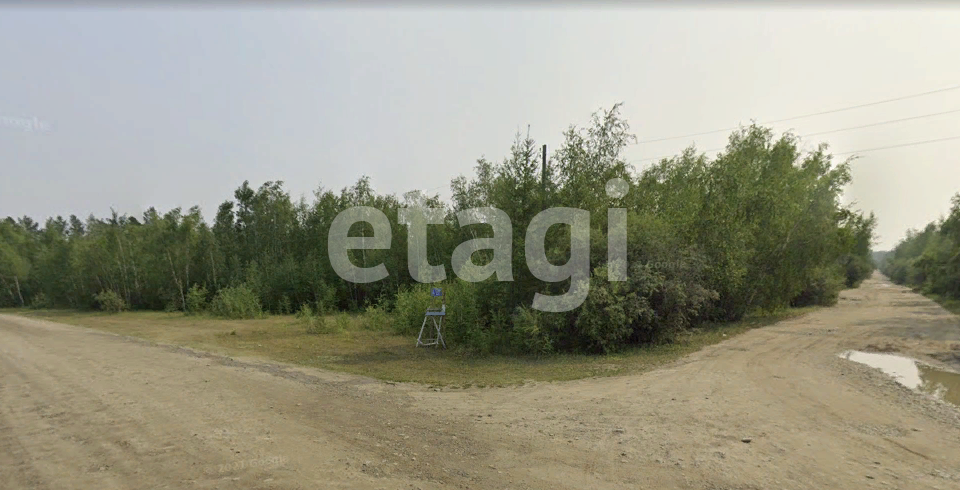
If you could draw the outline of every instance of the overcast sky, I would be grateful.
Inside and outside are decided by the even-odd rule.
[[[322,186],[339,189],[368,173],[378,191],[399,193],[419,187],[449,197],[448,181],[460,173],[470,174],[477,157],[503,158],[517,130],[530,125],[533,138],[555,150],[568,124],[587,124],[591,112],[619,101],[640,141],[726,128],[755,119],[763,122],[960,85],[960,10],[708,9],[673,10],[633,9],[581,11],[535,8],[332,10],[293,10],[293,4],[267,10],[141,8],[115,12],[105,8],[24,10],[0,6],[0,216],[107,215],[110,208],[138,216],[151,205],[162,211],[199,204],[208,220],[242,181],[282,180],[295,199]],[[848,198],[879,217],[880,250],[892,247],[908,227],[919,227],[947,212],[951,195],[960,190],[960,140],[865,153],[855,164]],[[778,124],[773,127],[805,134],[960,108],[960,89],[933,95]],[[827,141],[837,153],[960,135],[960,112],[895,124],[813,137],[808,142]],[[695,142],[703,151],[724,146],[727,133],[634,145],[627,155],[639,168]],[[16,117],[50,124],[46,131],[24,131]]]

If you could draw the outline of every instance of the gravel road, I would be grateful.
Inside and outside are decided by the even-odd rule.
[[[0,316],[0,489],[322,489],[331,488],[388,489],[477,488],[481,489],[666,488],[700,489],[847,488],[960,489],[960,409],[898,385],[880,372],[838,357],[840,351],[881,345],[950,369],[950,350],[960,344],[960,321],[930,301],[876,275],[858,289],[844,292],[839,305],[732,338],[648,374],[492,389],[436,390],[253,360],[226,358],[66,325],[8,315]]]

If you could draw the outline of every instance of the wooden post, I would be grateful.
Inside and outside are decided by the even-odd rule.
[[[542,158],[541,181],[541,210],[545,210],[546,192],[546,182],[547,160],[547,146],[545,143],[542,147]]]

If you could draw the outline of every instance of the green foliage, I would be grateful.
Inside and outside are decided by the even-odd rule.
[[[844,271],[844,283],[847,288],[855,288],[859,286],[862,281],[870,276],[875,269],[873,264],[870,258],[854,255],[846,255],[841,260],[841,265]]]
[[[394,313],[393,329],[396,334],[405,335],[416,335],[419,331],[427,308],[431,306],[432,300],[429,287],[421,285],[410,287],[406,287],[398,293]]]
[[[292,313],[292,308],[290,300],[287,295],[282,295],[279,304],[279,313],[286,315]]]
[[[576,336],[588,351],[613,352],[627,345],[636,326],[652,319],[653,312],[643,291],[635,290],[630,283],[618,282],[607,282],[606,277],[606,268],[599,268],[591,281],[591,287],[588,297],[575,318]]]
[[[93,293],[108,291],[122,304],[141,309],[212,313],[226,318],[253,318],[267,311],[287,315],[299,304],[298,323],[318,334],[356,327],[417,335],[427,307],[437,302],[428,293],[434,285],[446,291],[445,337],[449,345],[479,353],[617,352],[631,345],[672,342],[703,322],[739,320],[753,310],[835,302],[841,287],[855,287],[873,271],[870,248],[876,219],[841,205],[841,193],[851,178],[847,162],[835,162],[823,144],[806,153],[798,137],[753,125],[733,131],[723,152],[711,159],[693,148],[636,172],[623,156],[634,138],[618,104],[593,114],[584,127],[570,126],[543,170],[538,143],[528,134],[517,134],[504,159],[477,159],[473,174],[453,179],[451,203],[418,190],[398,195],[378,193],[366,175],[339,191],[318,188],[312,201],[292,199],[279,180],[253,187],[245,181],[218,207],[209,225],[197,207],[160,212],[152,207],[137,218],[113,213],[104,218],[51,218],[42,227],[28,217],[0,220],[0,306],[46,305],[84,309],[102,307]],[[566,292],[571,282],[545,283],[532,274],[525,253],[528,226],[537,214],[550,207],[570,207],[590,211],[590,291],[581,307],[565,313],[544,313],[529,309],[535,294],[557,295]],[[950,217],[912,235],[885,259],[883,267],[892,279],[946,295],[960,295],[960,214],[960,196]],[[357,285],[343,280],[331,268],[326,247],[331,224],[341,210],[366,205],[386,214],[393,240],[390,249],[351,249],[348,259],[360,268],[382,264],[390,273],[383,281]],[[455,278],[450,268],[453,251],[466,240],[492,237],[490,224],[460,225],[456,213],[475,207],[498,208],[510,218],[510,282],[496,276],[474,283]],[[408,227],[398,220],[398,208],[437,208],[445,211],[445,225],[429,225],[420,261],[446,266],[447,278],[436,285],[420,284],[409,275]],[[627,209],[627,282],[608,282],[608,253],[608,210]],[[566,263],[571,251],[569,227],[552,227],[544,243],[549,262]],[[614,198],[603,192],[608,179],[621,178],[630,185],[626,196]],[[350,236],[369,237],[373,231],[367,222],[352,226]],[[471,256],[478,266],[493,260],[492,250],[479,250]],[[345,314],[366,311],[360,320]]]
[[[373,331],[388,331],[392,330],[392,317],[386,310],[384,306],[378,306],[368,306],[363,317],[363,325],[365,329]]]
[[[299,323],[304,326],[306,333],[316,335],[334,333],[336,330],[333,323],[328,321],[322,314],[317,314],[307,303],[303,303],[296,314],[296,317]]]
[[[319,313],[328,313],[336,310],[337,292],[336,288],[320,283],[316,288],[315,298],[316,310]]]
[[[127,305],[123,299],[114,291],[110,290],[105,290],[95,295],[95,299],[99,306],[99,310],[109,313],[118,313],[127,309]]]
[[[353,321],[350,315],[344,312],[341,312],[334,315],[333,324],[333,332],[342,332],[351,329]]]
[[[185,312],[188,314],[193,315],[201,313],[206,310],[208,301],[208,292],[206,288],[198,284],[194,284],[189,290],[186,297],[186,305]]]
[[[423,323],[427,308],[441,308],[440,298],[431,297],[431,290],[435,287],[443,288],[446,311],[443,321],[443,333],[445,342],[478,352],[489,352],[498,340],[507,343],[505,338],[496,339],[496,333],[487,328],[487,323],[478,304],[477,284],[458,279],[438,284],[419,284],[406,288],[398,293],[394,312],[393,329],[395,333],[407,335],[417,335]],[[432,327],[432,320],[428,320],[428,326]]]
[[[210,304],[209,311],[214,315],[225,318],[238,319],[252,319],[262,316],[262,308],[259,299],[252,289],[244,284],[234,287],[228,287],[220,290]]]
[[[547,318],[550,314],[541,312],[525,307],[520,307],[513,319],[514,343],[518,350],[536,355],[545,355],[554,351],[553,341],[550,333],[551,327]]]
[[[816,305],[823,306],[831,306],[836,304],[838,300],[840,291],[844,288],[845,275],[836,267],[822,267],[810,271],[805,287],[791,302],[791,306],[798,307],[812,306]]]
[[[871,257],[873,265],[875,269],[882,269],[886,267],[887,262],[891,255],[891,251],[873,251]]]
[[[316,315],[314,311],[311,307],[309,303],[303,303],[300,308],[295,314],[295,317],[299,320],[304,320],[315,316]]]
[[[886,257],[881,267],[881,271],[897,284],[905,284],[946,300],[960,299],[960,192],[951,199],[952,206],[950,214],[939,222],[929,223],[922,231],[908,230],[907,235]]]
[[[52,304],[45,294],[41,291],[34,295],[32,299],[31,298],[30,308],[35,310],[51,308],[53,306]]]

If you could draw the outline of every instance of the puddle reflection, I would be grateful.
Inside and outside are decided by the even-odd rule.
[[[864,352],[851,350],[839,355],[844,358],[879,369],[906,387],[927,393],[954,404],[960,407],[960,374],[942,370],[920,363],[913,359],[893,354]]]

